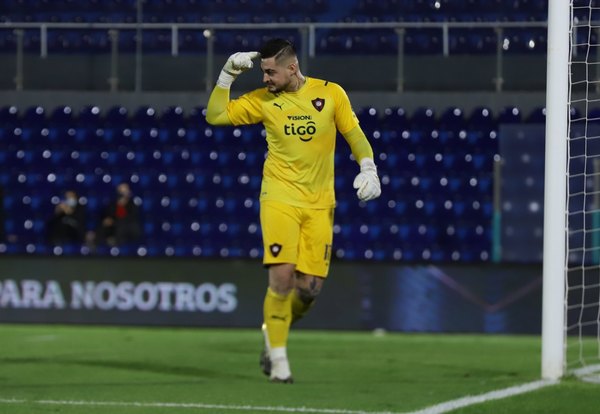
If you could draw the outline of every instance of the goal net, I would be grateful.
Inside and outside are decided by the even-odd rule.
[[[570,0],[569,49],[568,133],[566,199],[566,225],[567,229],[565,271],[565,344],[566,348],[564,366],[566,374],[600,363],[600,0]]]

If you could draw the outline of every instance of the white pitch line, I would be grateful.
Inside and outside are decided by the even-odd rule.
[[[449,412],[454,410],[460,408],[489,401],[501,399],[537,390],[549,386],[560,383],[558,380],[540,380],[499,390],[492,391],[487,393],[475,396],[469,396],[453,400],[438,404],[419,410],[408,413],[406,414],[440,414]]]
[[[156,408],[191,409],[245,411],[254,411],[284,413],[340,414],[403,414],[398,412],[387,411],[383,412],[317,408],[301,407],[266,406],[234,405],[191,403],[147,402],[135,402],[68,400],[28,400],[9,398],[0,398],[0,404],[27,404],[77,406],[135,407],[142,408]],[[559,381],[551,380],[540,380],[475,396],[469,396],[449,401],[404,414],[442,414],[464,407],[489,401],[501,399],[533,391],[559,383]]]
[[[0,399],[0,403],[15,404],[20,404],[27,403],[28,401],[20,399],[16,399],[12,398],[10,399]]]
[[[579,377],[581,376],[588,375],[596,373],[600,370],[600,364],[595,364],[597,365],[592,365],[577,369],[573,371],[573,374]]]
[[[597,365],[592,365],[577,369],[573,371],[573,374],[581,380],[586,382],[600,384],[600,364],[595,364]]]
[[[169,408],[217,410],[256,411],[265,412],[288,413],[336,414],[400,414],[402,413],[384,412],[362,411],[338,409],[324,409],[304,407],[261,406],[237,405],[229,405],[194,403],[142,402],[95,401],[55,400],[34,400],[30,401],[17,399],[4,399],[0,398],[0,404],[4,403],[9,404],[22,404],[27,403],[31,404],[48,405],[81,406],[133,407],[142,408]]]

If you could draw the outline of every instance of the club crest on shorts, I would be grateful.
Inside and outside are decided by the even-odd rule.
[[[311,101],[311,102],[313,106],[317,111],[321,112],[324,107],[325,103],[325,99],[320,98],[316,98]]]
[[[283,246],[277,243],[274,243],[269,246],[269,249],[271,253],[276,258],[281,251],[282,247]]]

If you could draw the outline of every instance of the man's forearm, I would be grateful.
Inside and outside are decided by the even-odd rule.
[[[207,108],[206,119],[209,124],[214,125],[232,125],[227,113],[227,107],[230,96],[230,90],[216,85],[213,90],[210,96]]]
[[[360,165],[361,160],[365,158],[373,159],[373,150],[364,133],[360,127],[357,126],[351,130],[343,135],[348,143],[355,158]]]

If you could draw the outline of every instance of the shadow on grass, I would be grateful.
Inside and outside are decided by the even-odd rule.
[[[75,366],[97,368],[113,369],[126,371],[141,372],[163,375],[183,376],[195,379],[194,383],[200,383],[208,380],[223,379],[247,379],[254,378],[254,376],[248,375],[234,374],[230,372],[220,371],[193,366],[175,366],[163,364],[151,361],[128,361],[106,360],[78,359],[77,360],[64,358],[41,358],[0,358],[0,364],[26,365],[27,364],[47,364],[67,366]],[[150,384],[146,382],[142,384]]]

